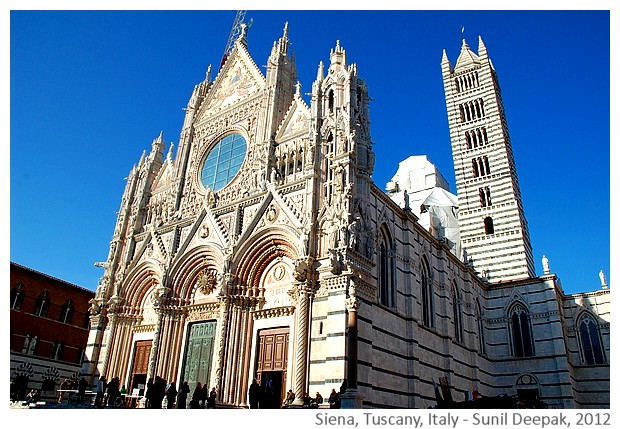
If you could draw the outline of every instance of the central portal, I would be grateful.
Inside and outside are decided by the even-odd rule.
[[[257,381],[262,387],[265,393],[263,402],[262,400],[259,408],[280,408],[285,394],[286,379],[287,373],[287,363],[289,336],[289,327],[280,328],[266,329],[258,332],[258,348],[256,370],[256,375]]]
[[[188,381],[191,389],[199,382],[205,385],[209,386],[210,380],[212,359],[214,347],[214,341],[216,330],[216,320],[191,324],[188,332],[188,336],[185,357],[185,362],[181,382]]]

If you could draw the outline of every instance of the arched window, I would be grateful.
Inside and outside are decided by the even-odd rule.
[[[60,321],[64,323],[70,324],[72,320],[74,310],[74,306],[72,301],[73,300],[69,299],[63,304],[60,315],[59,320]]]
[[[53,359],[58,360],[62,359],[63,354],[64,350],[64,344],[60,342],[55,342],[52,348],[51,355],[49,356]]]
[[[333,90],[330,89],[328,95],[328,109],[331,114],[333,112],[334,104],[334,94]]]
[[[586,313],[580,320],[578,326],[583,359],[587,364],[601,364],[605,362],[605,358],[601,342],[598,324],[594,318],[589,314]]]
[[[480,302],[478,298],[476,298],[476,305],[477,315],[478,329],[479,347],[481,353],[486,353],[485,341],[484,330],[484,316]]]
[[[493,221],[491,217],[488,217],[484,218],[484,223],[485,233],[488,234],[493,234],[494,232],[494,228]]]
[[[11,289],[11,309],[20,311],[25,297],[24,284],[19,283],[17,286]]]
[[[454,330],[454,337],[455,341],[460,343],[463,342],[463,334],[462,311],[462,301],[460,293],[457,286],[455,282],[453,282],[452,289],[453,302],[452,303],[453,316]]]
[[[432,280],[430,277],[430,271],[426,260],[424,257],[422,260],[421,289],[423,317],[423,325],[429,327],[434,327],[434,292],[432,284]]]
[[[392,246],[388,231],[384,225],[380,230],[380,241],[378,250],[378,271],[379,293],[379,300],[381,304],[390,307],[395,307],[395,295],[393,277],[393,259],[391,255]]]
[[[529,320],[529,316],[524,306],[517,304],[512,309],[510,313],[510,321],[512,334],[514,353],[515,357],[526,357],[533,356],[534,354],[531,330]]]
[[[39,296],[36,301],[35,308],[33,314],[38,315],[36,316],[46,317],[49,309],[50,304],[50,300],[48,292],[44,290]]]

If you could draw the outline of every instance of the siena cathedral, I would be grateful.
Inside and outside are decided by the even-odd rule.
[[[401,162],[392,180],[382,189],[371,180],[375,161],[370,126],[368,88],[338,42],[318,68],[309,105],[302,99],[286,26],[269,54],[264,75],[248,52],[245,26],[214,79],[210,73],[192,89],[175,154],[160,134],[129,173],[106,262],[96,264],[105,269],[91,306],[91,327],[83,373],[95,385],[100,377],[118,377],[130,392],[142,393],[148,380],[157,376],[178,385],[187,380],[192,391],[198,382],[216,389],[218,407],[248,408],[248,389],[254,378],[261,386],[270,380],[280,401],[291,388],[298,404],[305,393],[341,391],[342,408],[425,408],[436,405],[437,385],[447,388],[454,400],[505,395],[541,400],[553,408],[607,408],[610,404],[610,293],[602,271],[600,289],[568,296],[543,257],[543,274],[537,277],[497,75],[481,38],[476,54],[465,41],[454,65],[444,52],[441,64],[458,194],[452,194],[444,177],[425,156],[413,156]]]

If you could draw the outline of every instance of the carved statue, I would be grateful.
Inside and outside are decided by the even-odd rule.
[[[348,246],[350,249],[357,250],[357,239],[359,224],[360,217],[358,216],[357,216],[349,223],[348,228],[349,237],[348,240]]]
[[[548,258],[544,255],[543,254],[542,260],[543,270],[544,274],[549,274],[550,272],[549,262]]]
[[[599,275],[601,283],[602,288],[607,288],[608,285],[607,284],[604,272],[601,270],[599,273]]]

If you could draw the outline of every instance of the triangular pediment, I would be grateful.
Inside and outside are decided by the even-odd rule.
[[[455,72],[459,69],[464,69],[481,64],[478,56],[472,52],[470,48],[463,39],[463,43],[461,51],[454,68]]]
[[[255,63],[250,56],[245,46],[241,43],[236,43],[230,55],[219,72],[198,114],[199,118],[219,112],[239,103],[251,97],[260,91],[265,87],[265,79]]]
[[[289,109],[276,135],[276,141],[279,142],[287,140],[297,135],[307,133],[310,127],[311,112],[309,108],[301,98],[297,94],[293,100]]]
[[[173,160],[169,158],[164,162],[156,178],[153,183],[151,191],[152,194],[156,194],[168,188],[173,181]]]

